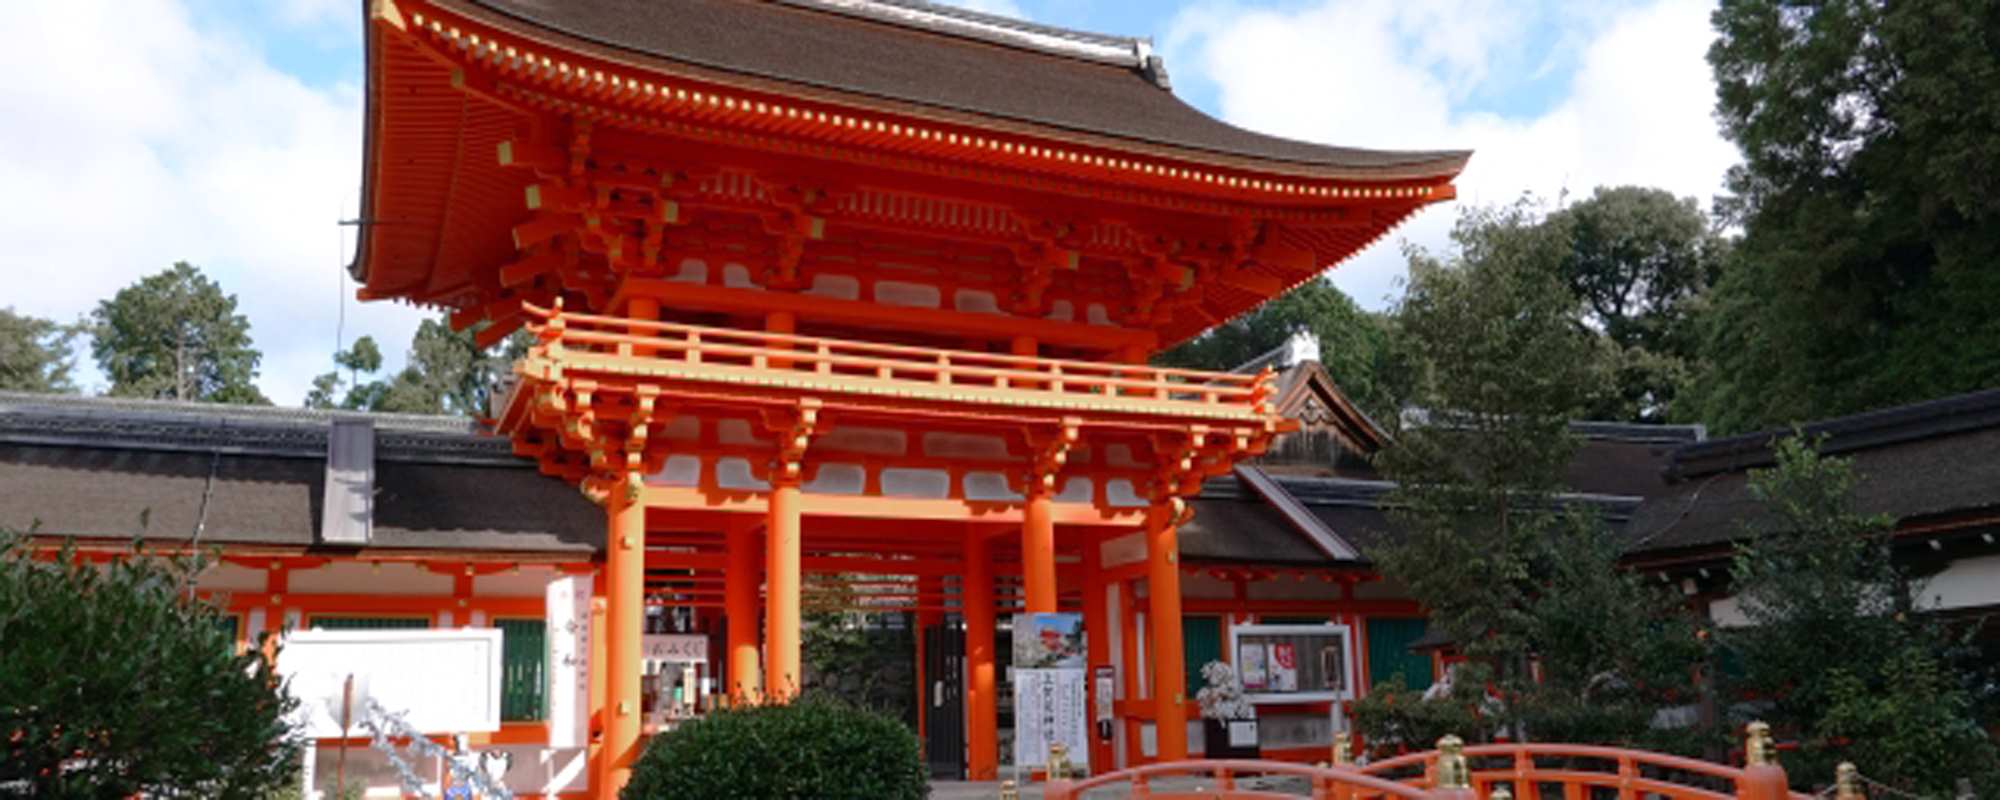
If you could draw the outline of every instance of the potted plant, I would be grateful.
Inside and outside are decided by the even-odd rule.
[[[1246,697],[1240,677],[1230,664],[1212,660],[1200,670],[1206,685],[1197,692],[1196,698],[1201,710],[1204,729],[1204,756],[1211,759],[1258,759],[1260,755],[1255,707]]]

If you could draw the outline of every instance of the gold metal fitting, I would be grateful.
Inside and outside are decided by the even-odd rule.
[[[1852,762],[1841,762],[1836,769],[1835,799],[1840,800],[1865,800],[1865,796],[1860,789],[1860,779],[1858,769]]]
[[[1061,742],[1052,742],[1049,746],[1049,755],[1046,767],[1046,781],[1067,780],[1070,766],[1066,745]]]
[[[1466,758],[1463,753],[1464,744],[1460,737],[1448,734],[1437,741],[1438,756],[1436,770],[1436,787],[1444,789],[1470,789],[1470,771]]]
[[[1761,721],[1752,721],[1746,727],[1745,752],[1745,766],[1775,765],[1775,749],[1773,744],[1769,725]]]
[[[1351,741],[1349,733],[1343,732],[1338,732],[1333,735],[1332,750],[1332,763],[1338,765],[1347,765],[1352,763]]]
[[[1016,784],[1013,780],[1005,780],[1000,784],[999,793],[999,800],[1019,800],[1019,794]]]
[[[1507,783],[1496,783],[1488,796],[1488,800],[1514,800]]]

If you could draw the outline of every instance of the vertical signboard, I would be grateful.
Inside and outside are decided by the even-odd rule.
[[[1016,614],[1012,627],[1014,668],[1012,673],[1015,703],[1015,763],[1022,766],[1046,764],[1051,743],[1062,742],[1073,765],[1088,767],[1090,713],[1085,665],[1086,642],[1081,615],[1069,613]]]
[[[582,747],[588,745],[590,622],[592,578],[588,575],[562,575],[550,580],[546,590],[546,639],[548,650],[548,713],[551,747]]]

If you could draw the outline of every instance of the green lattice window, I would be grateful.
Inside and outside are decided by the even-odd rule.
[[[502,719],[506,721],[541,721],[545,715],[545,688],[547,684],[545,623],[538,619],[501,619],[494,623],[502,632],[502,690],[501,707]]]
[[[1426,653],[1413,652],[1410,647],[1422,638],[1426,631],[1426,620],[1422,618],[1369,618],[1366,625],[1370,681],[1383,684],[1399,673],[1406,688],[1422,690],[1432,685],[1432,668],[1430,656]]]

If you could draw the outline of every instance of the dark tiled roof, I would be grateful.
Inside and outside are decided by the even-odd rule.
[[[327,422],[336,417],[366,417],[376,424],[375,523],[371,548],[450,549],[589,554],[602,542],[603,513],[567,484],[539,475],[532,464],[510,454],[507,441],[480,435],[468,420],[404,415],[364,415],[107,399],[0,394],[0,527],[58,535],[188,541],[199,526],[201,542],[310,547],[315,545],[324,493]]]
[[[1856,511],[1912,520],[2000,508],[2000,391],[1988,391],[1802,425],[1805,434],[1827,436],[1821,452],[1853,459],[1857,480],[1854,499]],[[1692,445],[1677,451],[1668,472],[1675,479],[1667,491],[1647,499],[1627,528],[1635,554],[1719,547],[1773,518],[1749,492],[1749,471],[1773,464],[1770,442],[1791,432],[1769,431]]]
[[[959,12],[930,13],[931,22],[916,22],[890,8],[835,11],[837,5],[866,6],[870,3],[754,2],[747,0],[464,0],[490,12],[603,47],[714,71],[891,101],[1228,156],[1341,170],[1358,177],[1441,177],[1457,173],[1469,155],[1462,151],[1400,152],[1334,147],[1273,137],[1228,125],[1191,107],[1160,86],[1145,68],[1064,51],[1115,48],[1120,41],[1139,47],[1140,41],[1049,28]],[[1029,42],[1037,38],[1071,46],[1041,47]]]

